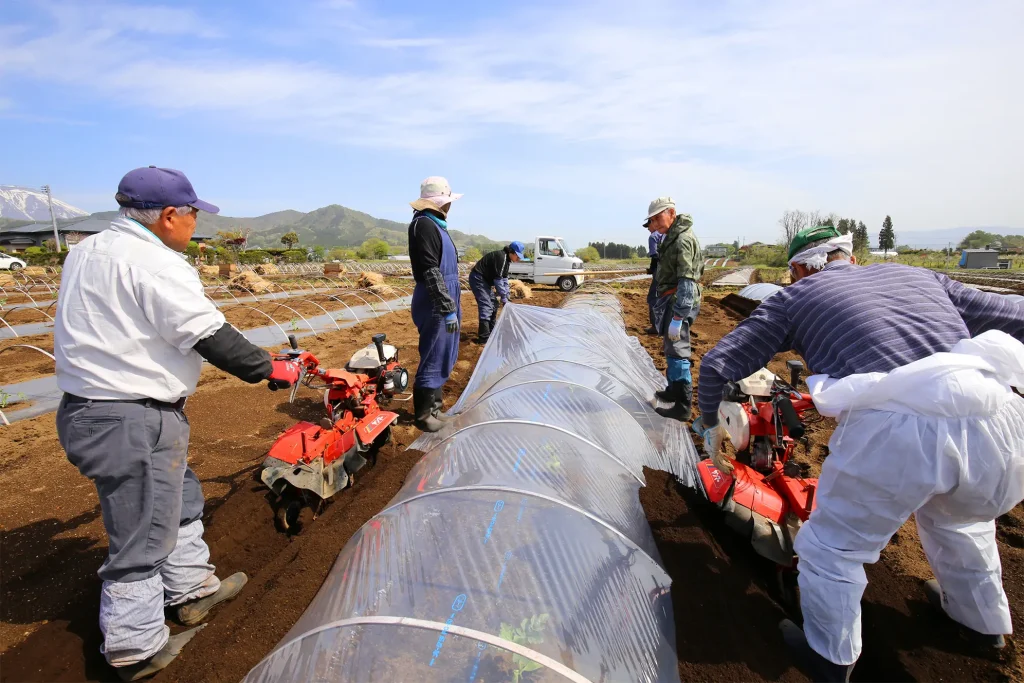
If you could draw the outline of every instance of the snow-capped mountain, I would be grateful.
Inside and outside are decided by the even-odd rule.
[[[50,216],[46,194],[40,190],[8,185],[0,185],[0,218],[15,220],[31,220],[36,221],[49,220]],[[90,215],[85,211],[54,198],[53,203],[54,212],[57,220],[63,220]]]

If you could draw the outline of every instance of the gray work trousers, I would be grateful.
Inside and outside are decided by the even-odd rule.
[[[186,463],[190,428],[184,413],[166,404],[110,401],[73,401],[66,394],[57,411],[57,434],[70,462],[95,484],[109,543],[108,555],[97,573],[103,581],[100,622],[104,635],[103,651],[111,665],[122,666],[144,660],[164,647],[168,634],[163,615],[164,605],[175,605],[214,593],[219,587],[202,534],[203,493],[198,479]]]
[[[658,299],[658,282],[657,273],[655,272],[652,277],[648,292],[646,301],[648,306],[650,326],[661,331],[657,323],[658,319],[655,313],[655,305]]]

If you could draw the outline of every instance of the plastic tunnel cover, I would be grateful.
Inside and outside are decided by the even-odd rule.
[[[692,487],[695,483],[695,465],[699,460],[685,423],[665,419],[657,414],[651,405],[641,400],[636,391],[610,373],[576,361],[564,360],[545,360],[531,363],[512,370],[502,377],[489,388],[484,396],[518,385],[536,383],[546,380],[561,380],[592,389],[610,398],[627,410],[644,430],[658,453],[662,454],[661,462],[649,464],[664,469],[677,476],[684,485]],[[424,436],[417,444],[435,443],[434,437]],[[466,402],[467,408],[478,404],[482,397]],[[445,430],[441,436],[449,434]],[[521,415],[529,414],[522,410]]]
[[[576,293],[558,310],[512,304],[505,307],[448,425],[440,433],[423,435],[410,446],[425,451],[392,501],[349,540],[314,600],[275,650],[250,672],[247,681],[495,681],[678,681],[670,585],[639,500],[644,466],[670,471],[692,486],[697,456],[685,424],[657,416],[650,401],[665,381],[636,338],[627,336],[615,295]]]
[[[654,421],[648,411],[649,405],[636,391],[610,373],[588,365],[569,360],[546,360],[536,362],[514,369],[493,384],[488,393],[496,392],[511,386],[546,380],[563,380],[582,386],[594,389],[611,398],[628,410],[646,429],[654,427]],[[466,408],[472,407],[478,400],[466,404]]]
[[[513,680],[515,671],[530,672],[529,681],[540,683],[564,683],[571,679],[523,656],[473,637],[460,635],[456,624],[448,625],[447,620],[436,628],[419,628],[403,625],[357,623],[328,627],[285,645],[272,660],[265,660],[248,675],[246,681],[281,681],[280,673],[300,670],[314,672],[304,680],[328,683],[382,683],[415,681],[419,683],[450,683],[453,670],[468,671],[465,681],[472,683]],[[432,652],[440,640],[448,666],[431,665],[412,653]],[[447,633],[440,633],[447,626]]]
[[[284,639],[285,648],[272,653],[246,680],[317,680],[315,662],[330,658],[335,668],[348,666],[348,660],[360,654],[348,647],[342,632],[315,638],[316,644],[296,656],[288,643],[331,622],[358,617],[394,616],[456,625],[524,643],[592,681],[677,681],[668,576],[657,562],[605,526],[576,511],[545,500],[493,491],[449,491],[400,504],[382,513],[365,525],[343,550],[314,603]],[[446,672],[447,680],[468,680],[472,670],[464,656],[446,657],[436,638],[417,651],[404,642],[400,652],[417,672],[435,668]],[[364,678],[356,671],[353,680]]]
[[[596,390],[565,383],[559,379],[542,382],[517,385],[497,391],[491,390],[474,406],[456,415],[443,432],[421,437],[417,442],[425,449],[447,434],[473,424],[505,419],[520,419],[527,422],[552,425],[576,434],[601,447],[621,460],[638,478],[642,478],[643,466],[661,462],[662,458],[644,430],[628,410]]]
[[[480,379],[475,387],[469,386],[452,408],[453,413],[460,411],[470,404],[474,404],[495,384],[512,372],[542,361],[563,360],[591,367],[606,373],[624,382],[636,379],[631,377],[629,371],[606,357],[587,349],[555,345],[531,352],[529,357],[520,358],[515,362],[509,362],[495,368],[488,377]],[[635,392],[645,396],[645,400],[650,400],[655,392],[646,385],[640,386],[633,385]]]
[[[547,309],[511,304],[503,310],[489,341],[479,359],[463,396],[475,397],[510,369],[532,361],[557,356],[539,354],[554,347],[560,350],[558,357],[570,359],[587,351],[603,359],[600,368],[610,371],[616,370],[615,374],[637,388],[646,396],[653,396],[653,392],[664,387],[664,376],[658,372],[649,356],[636,338],[626,336],[621,324],[617,325],[605,317],[587,310]],[[572,334],[559,333],[555,327],[568,322],[583,324],[572,328]],[[454,409],[461,410],[461,400]]]
[[[393,506],[411,498],[450,488],[494,487],[533,493],[562,501],[576,507],[613,528],[653,558],[658,559],[656,547],[650,543],[651,537],[646,519],[636,503],[641,482],[610,455],[578,437],[545,425],[487,423],[473,425],[428,451],[410,473],[405,484],[389,505]]]

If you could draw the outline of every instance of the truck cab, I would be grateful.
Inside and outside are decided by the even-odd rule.
[[[535,238],[532,254],[527,254],[528,258],[516,263],[510,264],[509,277],[521,280],[529,283],[557,285],[560,290],[567,292],[572,291],[579,287],[584,282],[583,262],[571,251],[563,238],[552,236],[540,236]]]

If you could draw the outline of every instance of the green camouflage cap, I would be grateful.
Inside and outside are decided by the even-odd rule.
[[[787,260],[791,259],[798,253],[806,248],[812,246],[816,243],[825,241],[840,236],[839,232],[835,227],[829,226],[814,226],[816,227],[806,228],[797,233],[790,244]]]

